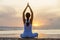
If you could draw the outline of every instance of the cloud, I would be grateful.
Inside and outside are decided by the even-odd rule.
[[[48,22],[44,24],[48,24],[48,25],[44,25],[41,27],[40,28],[38,27],[39,29],[60,29],[60,9],[56,8],[55,10],[49,9],[39,13],[39,14],[36,15],[37,16],[37,18],[40,18],[38,20],[46,20]],[[49,12],[48,11],[49,11]],[[48,12],[48,13],[47,12]],[[38,15],[38,16],[37,15]]]
[[[20,22],[22,18],[21,17],[16,17],[16,14],[17,14],[16,10],[13,8],[8,6],[2,6],[2,7],[0,7],[0,8],[2,8],[3,10],[0,10],[0,26],[19,26]],[[3,9],[4,8],[4,9]]]
[[[53,22],[49,21],[52,23],[49,25],[44,25],[46,26],[39,28],[42,29],[60,29],[60,17],[58,18],[53,18],[55,19],[51,21]]]

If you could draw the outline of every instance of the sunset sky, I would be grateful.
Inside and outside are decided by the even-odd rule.
[[[25,7],[26,7],[26,6],[29,1],[29,5],[30,5],[32,9],[34,14],[33,25],[34,26],[39,28],[43,27],[41,28],[51,28],[55,29],[58,28],[56,29],[60,28],[60,0],[0,0],[0,26],[11,26],[15,27],[13,26],[18,27],[23,27],[22,15]],[[28,8],[27,11],[29,10]]]

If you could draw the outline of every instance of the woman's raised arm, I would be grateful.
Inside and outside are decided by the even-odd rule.
[[[28,6],[27,5],[23,12],[23,21],[25,24],[25,12]]]
[[[28,5],[31,12],[31,19],[30,20],[32,25],[33,17],[33,12],[30,6]]]

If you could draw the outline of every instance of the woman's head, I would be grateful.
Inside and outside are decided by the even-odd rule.
[[[30,13],[28,11],[26,14],[26,18],[29,18],[30,17]]]

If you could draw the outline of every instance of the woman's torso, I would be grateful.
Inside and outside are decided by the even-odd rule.
[[[26,21],[28,20],[25,20],[24,29],[24,31],[30,31],[28,32],[32,31],[32,23],[31,25],[30,20]],[[29,23],[28,27],[27,24],[27,23]]]

